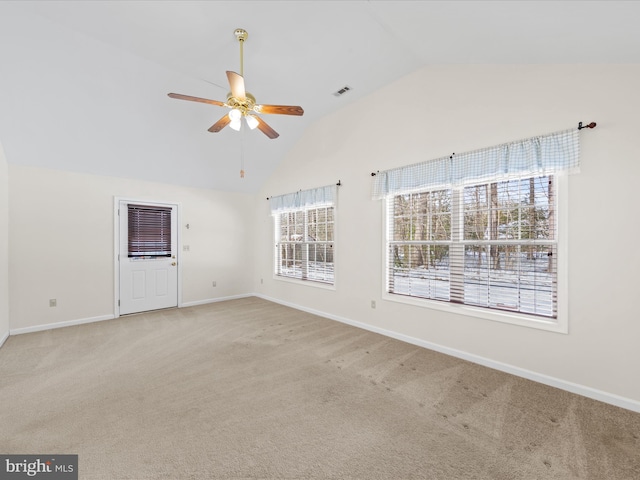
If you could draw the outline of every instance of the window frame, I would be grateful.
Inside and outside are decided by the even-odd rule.
[[[336,266],[337,206],[335,202],[331,203],[320,203],[282,210],[272,212],[273,222],[273,237],[274,241],[273,246],[273,279],[275,280],[310,286],[323,289],[335,290],[337,281]],[[296,212],[302,212],[304,216],[304,234],[306,237],[308,233],[309,217],[309,211],[323,208],[332,208],[333,240],[317,241],[286,242],[302,245],[311,245],[324,244],[332,246],[333,256],[333,280],[330,282],[308,278],[302,278],[279,273],[282,267],[280,250],[281,242],[280,238],[281,228],[280,218],[282,214],[288,214]],[[308,257],[308,252],[306,252],[305,257]]]
[[[387,202],[393,201],[397,193],[389,195],[381,204],[383,218],[382,241],[382,298],[389,301],[406,304],[453,314],[527,327],[559,333],[568,334],[568,328],[568,257],[568,175],[559,172],[552,174],[555,181],[555,191],[556,205],[555,209],[557,261],[557,317],[553,318],[476,306],[391,293],[388,291],[390,271],[390,259],[389,238],[391,224],[394,220]],[[452,190],[460,189],[460,196],[462,191],[461,187],[452,186]],[[478,181],[478,185],[492,182]],[[426,191],[430,189],[420,189],[415,192]]]

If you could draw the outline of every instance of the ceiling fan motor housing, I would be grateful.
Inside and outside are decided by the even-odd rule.
[[[245,92],[245,99],[239,99],[233,96],[230,91],[227,95],[227,100],[226,104],[231,108],[240,110],[243,115],[245,115],[253,111],[256,104],[256,100],[254,96],[248,92]]]

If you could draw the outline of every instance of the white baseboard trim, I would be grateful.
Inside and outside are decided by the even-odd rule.
[[[104,316],[99,316],[81,319],[39,325],[28,327],[12,329],[7,333],[5,338],[0,342],[0,346],[11,335],[15,335],[35,332],[89,323],[114,319],[116,315],[102,315]],[[241,294],[232,296],[182,303],[180,308],[206,304],[255,296],[252,294]]]
[[[10,332],[8,331],[1,337],[0,338],[0,348],[2,347],[5,342],[9,337],[10,336]]]
[[[219,302],[237,299],[252,297],[257,295],[251,293],[242,294],[224,297],[214,298],[189,302],[182,303],[180,307],[188,307],[201,305]]]
[[[368,324],[287,302],[261,294],[254,294],[259,298],[323,317],[396,339],[408,343],[455,357],[543,384],[606,403],[640,413],[640,401],[635,400],[556,378],[466,352],[437,344],[389,330],[373,326]]]
[[[10,330],[10,335],[15,335],[35,332],[60,328],[82,324],[115,319],[114,315],[102,315],[104,316],[99,316],[81,319],[72,320],[54,323],[38,325],[30,327],[26,327],[13,329]]]

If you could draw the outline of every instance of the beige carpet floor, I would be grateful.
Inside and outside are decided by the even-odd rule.
[[[0,351],[0,453],[45,454],[79,454],[80,479],[483,479],[640,480],[640,414],[621,409],[425,349],[256,298],[249,298],[206,305],[130,316],[108,321],[10,337]]]

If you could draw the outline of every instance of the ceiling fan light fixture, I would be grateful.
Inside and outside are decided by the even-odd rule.
[[[253,115],[248,114],[245,118],[248,126],[251,130],[255,129],[258,125],[259,123],[256,117]]]
[[[229,124],[230,128],[231,128],[236,131],[240,131],[241,127],[241,121],[240,118],[232,120]]]
[[[242,112],[238,109],[234,108],[228,113],[229,118],[233,124],[234,121],[239,121],[242,116]]]

